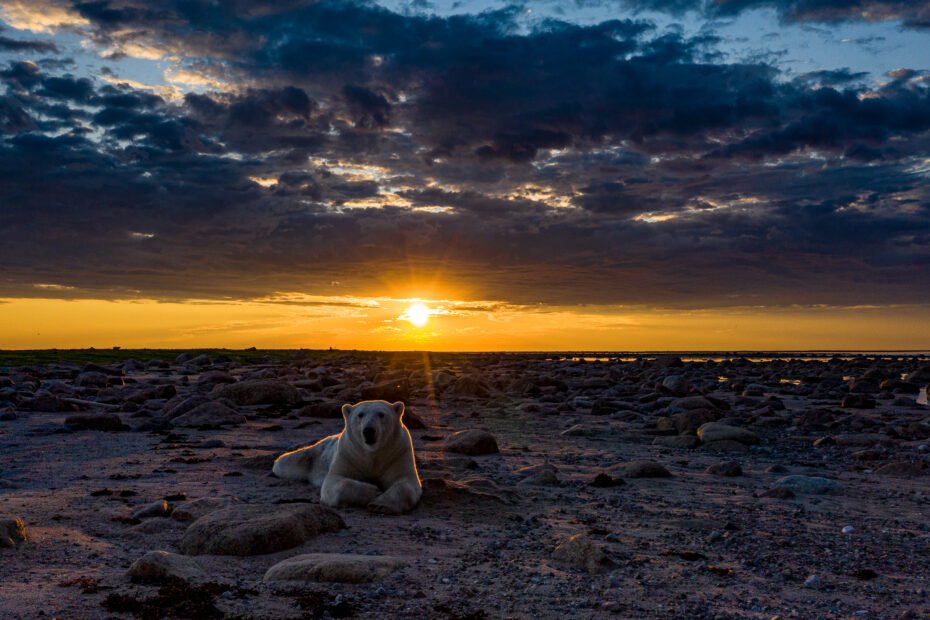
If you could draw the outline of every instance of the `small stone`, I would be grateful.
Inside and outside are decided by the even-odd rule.
[[[842,528],[841,533],[845,535],[849,535],[855,532],[855,528],[851,525],[847,525]]]
[[[541,465],[524,468],[515,472],[519,475],[527,476],[519,482],[520,485],[539,486],[557,486],[561,485],[561,481],[557,475],[557,469],[549,463],[545,463]]]
[[[465,430],[454,433],[446,438],[444,445],[444,451],[449,452],[463,454],[471,456],[494,454],[499,453],[499,449],[495,437],[491,434],[485,431],[479,430]]]
[[[924,463],[918,462],[892,462],[878,468],[875,473],[881,475],[909,477],[922,476],[927,474],[927,469]]]
[[[554,550],[552,555],[556,559],[572,566],[586,570],[592,573],[604,572],[616,565],[606,554],[603,548],[592,540],[584,532],[570,536],[560,543]]]
[[[132,516],[133,519],[142,519],[154,517],[166,517],[170,515],[171,511],[167,501],[163,500],[160,500],[140,507],[133,511]]]
[[[272,566],[265,574],[263,580],[267,582],[274,581],[298,581],[331,582],[357,584],[383,580],[391,574],[406,565],[407,561],[401,557],[326,553],[311,553],[289,558]]]
[[[114,432],[119,431],[126,430],[119,416],[111,413],[88,413],[69,416],[65,419],[65,424],[75,430],[90,430]]]
[[[216,497],[205,497],[187,501],[173,508],[171,514],[171,518],[178,521],[187,522],[192,522],[212,512],[229,507],[238,502],[238,500],[227,497],[220,498]]]
[[[653,445],[667,447],[671,448],[690,449],[697,447],[700,442],[696,436],[692,435],[678,435],[676,436],[657,436],[653,441]]]
[[[597,488],[608,488],[622,486],[626,483],[622,478],[616,478],[608,474],[602,472],[597,474],[590,484],[590,486]]]
[[[803,584],[805,588],[817,589],[821,586],[822,582],[819,576],[815,575],[809,575],[805,580]]]
[[[705,473],[715,475],[729,477],[743,476],[743,471],[739,463],[732,461],[725,462],[713,464],[705,469]]]
[[[612,466],[607,470],[609,474],[614,474],[622,478],[664,478],[671,477],[671,473],[662,465],[653,461],[647,460],[636,460],[631,462],[622,463]]]
[[[733,440],[717,440],[704,443],[700,446],[702,450],[706,451],[726,453],[744,454],[749,452],[749,446],[741,442]]]
[[[720,423],[721,422],[708,422],[700,427],[697,432],[699,439],[703,442],[707,443],[719,441],[736,441],[748,445],[753,445],[759,443],[760,439],[757,435],[749,430]]]
[[[168,578],[178,578],[185,581],[206,579],[207,575],[197,561],[189,557],[156,549],[147,553],[132,563],[127,572],[129,576],[144,582],[156,582]]]
[[[841,490],[841,485],[837,481],[830,479],[821,477],[801,475],[790,475],[779,479],[776,483],[776,487],[789,489],[796,493],[803,494],[828,494],[835,493]]]
[[[12,547],[28,540],[28,537],[24,521],[20,518],[16,516],[7,514],[0,514],[0,548],[7,547]]]

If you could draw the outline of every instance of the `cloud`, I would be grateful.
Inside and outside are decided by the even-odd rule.
[[[56,54],[61,52],[58,46],[51,42],[34,40],[20,40],[0,35],[0,52],[30,52],[47,53]]]
[[[18,60],[0,67],[0,175],[5,205],[0,217],[0,262],[5,266],[1,295],[36,295],[35,283],[60,283],[69,295],[179,299],[268,299],[270,303],[309,303],[315,299],[274,296],[278,290],[324,295],[334,280],[348,296],[418,295],[417,291],[443,284],[467,297],[521,304],[647,304],[664,305],[930,303],[930,291],[915,278],[930,265],[929,100],[925,72],[898,70],[874,86],[852,68],[812,72],[790,79],[770,64],[725,62],[712,35],[690,37],[635,19],[580,25],[557,21],[519,22],[514,10],[446,17],[394,13],[369,3],[227,3],[120,0],[55,6],[80,20],[80,33],[102,49],[132,44],[179,54],[178,69],[205,76],[198,92],[155,90],[108,75],[82,75],[73,68]]]
[[[774,9],[784,21],[800,22],[833,23],[847,21],[877,22],[882,21],[899,21],[906,27],[923,29],[930,27],[930,3],[925,0],[615,0],[603,4],[621,4],[638,11],[657,11],[679,16],[690,11],[698,12],[708,17],[728,17],[748,10],[759,9]]]

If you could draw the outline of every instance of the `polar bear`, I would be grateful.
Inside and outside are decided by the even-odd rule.
[[[278,478],[307,481],[321,488],[321,502],[330,507],[353,506],[365,506],[376,512],[399,514],[413,509],[420,500],[422,488],[416,467],[411,436],[403,421],[404,403],[376,400],[343,405],[342,412],[346,426],[341,433],[327,437],[312,445],[279,456],[274,463],[273,472]]]

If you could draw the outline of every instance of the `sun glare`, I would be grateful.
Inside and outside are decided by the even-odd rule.
[[[432,312],[430,308],[424,304],[420,303],[415,303],[408,307],[401,317],[402,319],[406,320],[416,327],[422,327],[426,325]]]

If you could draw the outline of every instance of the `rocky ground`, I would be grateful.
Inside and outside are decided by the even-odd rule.
[[[0,367],[0,618],[304,618],[310,617],[509,618],[930,618],[930,408],[918,403],[920,388],[930,383],[930,363],[919,357],[683,361],[673,356],[630,360],[587,360],[535,355],[458,355],[315,353],[221,355],[189,353],[157,359],[122,357],[104,364],[58,361]],[[373,398],[406,401],[424,491],[422,505],[403,517],[323,508],[310,486],[276,480],[269,471],[276,455],[341,430],[340,404]]]

